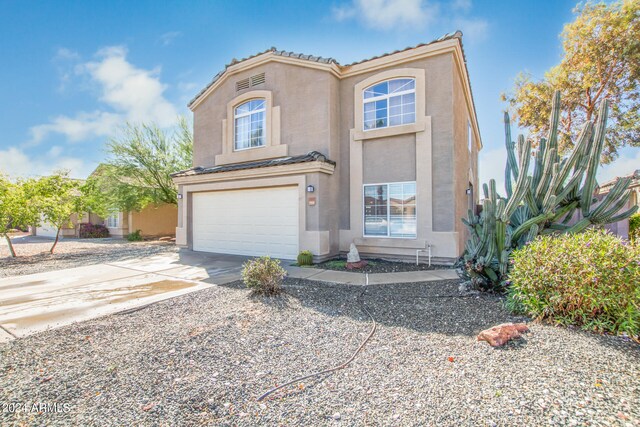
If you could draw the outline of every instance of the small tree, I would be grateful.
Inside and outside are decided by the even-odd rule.
[[[8,234],[10,230],[17,228],[25,228],[30,225],[35,224],[38,220],[38,211],[35,183],[34,179],[12,182],[6,177],[0,174],[0,233],[5,237],[12,257],[16,256],[15,250]]]
[[[626,145],[640,146],[640,94],[638,84],[640,77],[640,2],[636,0],[620,0],[612,3],[587,3],[576,8],[576,19],[565,26],[561,35],[564,54],[560,63],[546,72],[543,79],[535,81],[525,73],[517,77],[512,94],[503,96],[510,104],[518,119],[518,124],[529,129],[536,137],[543,137],[550,131],[547,119],[551,112],[551,106],[548,102],[555,90],[562,92],[562,111],[559,122],[558,153],[562,155],[572,149],[584,124],[596,119],[598,106],[606,99],[610,102],[611,108],[605,142],[600,161],[606,164],[617,158],[619,148]]]
[[[66,225],[71,226],[71,217],[73,214],[82,215],[86,210],[85,197],[81,190],[82,184],[80,181],[69,178],[67,172],[61,172],[47,177],[41,178],[37,181],[38,209],[41,215],[41,220],[50,224],[56,228],[56,236],[50,251],[52,255],[58,242],[60,229]]]
[[[154,124],[128,125],[120,134],[108,143],[108,160],[99,166],[88,180],[84,188],[91,211],[104,215],[115,209],[140,211],[150,204],[177,204],[177,189],[170,176],[175,171],[191,167],[193,139],[188,123],[185,119],[180,119],[177,128],[170,135]]]

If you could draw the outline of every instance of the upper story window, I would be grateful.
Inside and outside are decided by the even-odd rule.
[[[416,119],[415,86],[415,79],[411,78],[401,78],[384,81],[364,89],[363,99],[364,109],[364,130],[368,130],[415,123]]]
[[[234,150],[242,150],[265,146],[265,120],[266,114],[265,99],[253,99],[242,104],[236,107],[234,111],[234,126],[235,130],[234,145]]]

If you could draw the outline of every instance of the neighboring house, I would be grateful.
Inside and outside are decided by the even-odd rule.
[[[98,215],[91,213],[84,213],[80,219],[77,214],[72,214],[69,223],[64,225],[60,230],[59,238],[71,238],[78,237],[78,225],[81,223],[85,223],[89,222],[93,224],[101,224],[102,220]],[[49,223],[43,222],[39,227],[30,227],[31,234],[34,235],[51,238],[55,239],[57,228]]]
[[[116,237],[125,237],[130,233],[140,230],[142,235],[146,237],[174,236],[177,222],[178,211],[176,205],[165,204],[158,206],[150,205],[139,211],[124,211],[116,212],[106,218],[103,223],[108,229],[111,236]]]
[[[629,201],[621,208],[620,212],[624,212],[634,206],[640,206],[640,169],[637,169],[632,173],[624,177],[632,177],[629,187],[631,194]],[[614,223],[605,225],[606,229],[619,236],[628,239],[629,235],[629,218]],[[615,178],[599,186],[597,193],[597,197],[600,199],[604,198],[613,187],[619,178]]]
[[[467,233],[460,219],[478,202],[478,152],[482,147],[462,44],[462,34],[458,32],[435,41],[343,66],[333,59],[280,51],[274,48],[242,60],[234,60],[188,104],[194,115],[194,168],[173,174],[180,193],[176,242],[197,251],[270,256],[293,260],[300,250],[311,250],[317,262],[347,251],[354,242],[362,255],[415,258],[417,250],[430,246],[435,259],[453,261],[463,252]]]

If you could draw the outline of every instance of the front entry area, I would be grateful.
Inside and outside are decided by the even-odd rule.
[[[192,246],[194,251],[210,252],[252,256],[268,255],[274,258],[295,259],[298,253],[299,235],[299,194],[297,186],[252,189],[197,192],[192,194]]]

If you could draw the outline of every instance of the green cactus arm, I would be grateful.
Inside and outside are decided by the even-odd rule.
[[[508,161],[505,168],[505,188],[507,196],[507,197],[511,197],[512,193],[512,192],[511,169]]]
[[[552,106],[550,118],[549,129],[549,137],[548,139],[549,149],[556,149],[557,152],[558,128],[559,120],[561,112],[561,96],[560,91],[556,90],[553,95],[552,102]]]
[[[579,221],[568,229],[565,231],[568,233],[577,233],[583,231],[587,228],[592,225],[592,224],[589,218],[583,218],[583,219]]]
[[[612,217],[608,220],[609,223],[613,223],[626,219],[630,217],[640,210],[640,207],[636,205],[627,210],[620,214]]]
[[[590,148],[585,182],[582,189],[582,201],[581,206],[584,217],[588,216],[592,198],[596,187],[596,176],[605,139],[607,116],[608,118],[608,100],[605,99],[601,104],[598,114],[595,135]]]
[[[595,221],[599,217],[611,206],[620,205],[616,211],[612,212],[614,215],[626,202],[630,196],[630,192],[626,191],[626,189],[631,181],[631,177],[625,177],[617,180],[614,186],[607,194],[597,207],[586,215],[590,217]],[[619,204],[622,200],[623,204]]]
[[[534,170],[533,179],[533,188],[537,188],[542,175],[543,169],[543,163],[544,157],[546,150],[546,138],[541,138],[539,142],[538,150],[536,151],[535,156]]]
[[[628,192],[623,196],[621,197],[607,209],[600,211],[589,216],[594,224],[600,224],[611,223],[610,218],[614,216],[627,204],[631,194]]]
[[[543,222],[551,218],[552,214],[550,213],[544,213],[539,215],[528,220],[522,224],[513,232],[512,237],[512,242],[518,242],[519,238],[532,226]]]
[[[514,144],[511,137],[511,131],[510,118],[508,112],[505,111],[504,115],[505,135],[505,143],[507,151],[507,162],[512,174],[517,181],[519,174],[518,166],[514,150]]]

